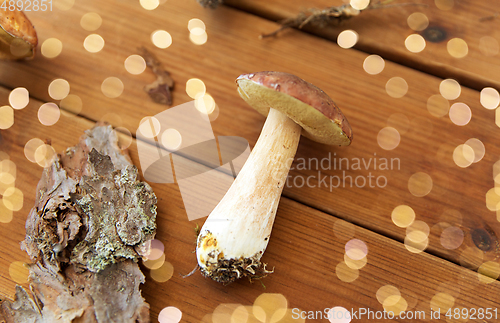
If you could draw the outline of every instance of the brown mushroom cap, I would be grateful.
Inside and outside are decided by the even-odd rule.
[[[255,109],[266,117],[271,107],[284,113],[303,128],[303,135],[317,142],[332,145],[349,145],[352,140],[352,130],[347,120],[341,111],[327,94],[317,87],[294,75],[282,72],[263,71],[258,73],[242,74],[236,80],[240,96]]]
[[[34,52],[38,42],[37,35],[33,25],[23,12],[18,10],[11,11],[5,10],[0,10],[0,59],[11,59],[30,58],[34,56]]]

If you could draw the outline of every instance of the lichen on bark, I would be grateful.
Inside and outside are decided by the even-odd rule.
[[[31,210],[26,223],[26,236],[22,244],[32,261],[30,265],[30,291],[17,287],[15,301],[2,301],[0,312],[6,322],[149,322],[149,306],[141,296],[139,285],[145,281],[136,261],[146,255],[148,243],[154,238],[156,228],[156,197],[148,183],[139,181],[137,168],[133,166],[127,153],[119,148],[117,135],[109,125],[100,124],[87,131],[78,144],[58,156],[51,166],[45,169],[37,188],[36,204]]]

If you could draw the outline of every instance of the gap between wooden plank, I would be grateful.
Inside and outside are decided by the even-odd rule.
[[[432,76],[444,79],[451,78],[457,80],[463,86],[479,91],[486,87],[492,87],[500,88],[500,82],[494,79],[489,79],[477,74],[468,71],[464,69],[458,69],[442,63],[438,69],[436,63],[427,61],[420,59],[410,59],[389,48],[385,48],[362,42],[357,42],[353,48],[368,55],[377,54],[387,60],[400,65],[405,66]],[[224,5],[236,10],[277,23],[289,17],[272,11],[268,11],[264,8],[257,7],[249,1],[231,0],[225,0]],[[296,30],[301,31],[312,36],[328,40],[336,43],[336,38],[341,30],[332,24],[322,28],[307,26],[301,29],[295,28],[291,28]],[[297,14],[305,8],[297,8]],[[275,37],[287,37],[286,33]],[[358,18],[353,16],[352,21]],[[373,9],[377,11],[383,9]]]
[[[375,228],[371,228],[365,227],[361,221],[357,221],[354,219],[345,219],[340,215],[321,208],[297,199],[291,194],[286,194],[285,190],[282,195],[282,199],[286,199],[305,206],[315,211],[352,223],[361,229],[369,231],[375,234],[404,245],[404,241],[400,239],[395,235],[391,235],[390,233],[385,233]],[[441,256],[437,253],[427,249],[423,252],[437,258],[438,258],[462,268],[475,272],[475,271],[461,265],[457,262]],[[70,111],[62,109],[68,115],[72,118],[81,119],[81,122],[86,122],[90,124],[95,124],[99,120],[94,120],[80,115],[76,115]],[[184,154],[178,154],[180,157],[199,164],[203,167],[209,167],[213,166],[202,162],[200,159],[193,159],[189,156]],[[232,176],[227,169],[220,168],[216,168],[215,171],[227,176]],[[0,95],[8,96],[5,94],[11,91],[0,84]],[[135,134],[131,134],[133,139],[132,144],[137,145],[137,141],[141,141],[141,139],[138,139]],[[37,105],[41,105],[43,102],[36,98],[32,98],[35,100]],[[140,165],[136,164],[140,171],[141,179],[143,176]],[[152,142],[142,141],[143,143],[150,145]],[[122,140],[126,134],[122,132]],[[500,280],[499,276],[496,280]],[[55,151],[58,153],[61,151]],[[30,102],[31,104],[35,102]]]

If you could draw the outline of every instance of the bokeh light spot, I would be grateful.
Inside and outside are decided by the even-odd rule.
[[[9,223],[12,221],[13,217],[13,212],[11,209],[7,208],[2,199],[0,199],[0,223]]]
[[[1,107],[0,108],[0,129],[9,129],[14,123],[14,110],[9,106],[3,106]]]
[[[376,297],[378,301],[380,304],[384,304],[384,303],[388,297],[392,297],[397,296],[402,297],[398,288],[392,285],[386,285],[379,288],[376,293]],[[391,302],[386,302],[389,303]]]
[[[9,159],[5,159],[1,161],[0,162],[0,183],[5,185],[7,189],[8,187],[15,184],[17,168],[16,164]],[[1,193],[1,194],[5,194],[5,191]]]
[[[281,320],[285,315],[287,311],[288,302],[284,295],[277,293],[264,293],[259,295],[254,302],[254,309],[253,314],[259,321],[264,322],[277,322]]]
[[[405,96],[408,91],[408,85],[404,78],[398,77],[393,77],[387,81],[386,86],[386,91],[388,95],[394,98],[400,98],[404,96]]]
[[[90,12],[83,15],[80,21],[80,26],[85,30],[90,31],[94,31],[98,29],[101,25],[102,23],[102,19],[100,15],[94,12]]]
[[[392,150],[396,148],[399,144],[400,142],[400,135],[397,129],[396,129],[392,127],[384,127],[384,128],[380,130],[377,136],[377,141],[379,146],[385,150]]]
[[[206,27],[203,21],[197,18],[192,18],[194,19],[190,19],[188,23],[188,29],[190,32],[195,28],[199,28],[203,30],[206,30]]]
[[[151,259],[145,260],[143,258],[143,263],[146,268],[153,270],[160,269],[158,268],[162,267],[165,262],[165,255],[163,252],[162,254],[158,259],[152,260]]]
[[[17,211],[21,210],[23,206],[24,196],[24,195],[21,190],[15,187],[8,187],[3,194],[3,198],[2,199],[5,206],[9,209],[13,211]]]
[[[483,55],[491,57],[497,55],[500,51],[500,45],[498,41],[494,38],[490,36],[484,36],[480,38],[479,43],[479,49]]]
[[[166,129],[161,136],[161,142],[164,147],[168,150],[173,151],[178,149],[181,145],[182,141],[182,137],[179,131],[175,129],[171,128],[170,129]]]
[[[62,51],[63,45],[61,41],[59,39],[55,38],[48,38],[42,43],[41,48],[41,53],[44,57],[49,58],[54,58],[58,56],[59,56]]]
[[[186,92],[191,98],[195,99],[206,94],[206,87],[203,81],[199,79],[195,78],[190,78],[186,83]]]
[[[359,270],[350,268],[345,262],[341,262],[336,266],[335,271],[337,276],[341,281],[346,282],[352,282],[356,280],[359,276]]]
[[[435,4],[438,9],[446,11],[452,9],[454,5],[454,0],[435,0]]]
[[[468,105],[465,105],[467,104],[460,102],[458,102],[453,104],[450,108],[449,113],[450,120],[455,124],[459,126],[463,126],[467,125],[470,121],[472,117],[472,112]]]
[[[169,262],[165,261],[162,265],[162,266],[156,269],[152,270],[151,270],[150,274],[153,279],[158,282],[162,283],[168,281],[173,275],[174,269],[173,265]]]
[[[428,239],[430,232],[430,228],[428,224],[426,222],[422,221],[414,221],[411,225],[406,228],[406,238],[410,241],[414,243],[421,243]]]
[[[169,47],[172,43],[172,39],[171,34],[164,30],[155,30],[151,35],[151,40],[154,45],[159,48],[164,49]]]
[[[408,181],[408,188],[411,194],[417,197],[421,197],[425,196],[431,192],[433,186],[433,182],[431,176],[426,173],[422,172],[418,172],[412,175],[411,175]]]
[[[417,53],[421,52],[425,49],[426,45],[426,41],[425,40],[421,35],[417,34],[413,34],[408,36],[405,40],[405,46],[407,50],[413,53]]]
[[[19,110],[24,108],[28,105],[29,101],[29,93],[27,89],[22,87],[19,87],[12,90],[9,95],[9,103],[12,108]]]
[[[483,262],[484,256],[484,252],[476,247],[476,246],[472,247],[468,247],[461,253],[460,258],[460,265],[467,268],[474,270],[478,268]]]
[[[129,148],[133,141],[132,133],[127,128],[123,127],[119,127],[115,128],[115,130],[118,134],[119,138],[119,142],[121,149],[124,149]]]
[[[472,139],[468,139],[465,143],[465,145],[470,147],[474,152],[472,160],[473,164],[478,162],[484,157],[485,153],[485,147],[484,145],[479,139],[475,138],[470,138]],[[465,155],[465,151],[464,149],[464,153]]]
[[[161,310],[158,316],[158,322],[161,323],[179,323],[182,318],[182,311],[176,307],[170,306],[166,307]]]
[[[411,225],[414,221],[416,216],[414,211],[410,206],[406,205],[400,205],[396,207],[395,207],[392,212],[391,214],[391,218],[394,224],[399,227],[405,228]]]
[[[486,205],[489,211],[496,211],[500,210],[500,187],[495,187],[490,189],[489,189],[487,193],[486,194]]]
[[[424,251],[427,247],[429,242],[428,238],[423,240],[424,241],[416,242],[414,241],[409,238],[409,236],[406,236],[404,240],[405,248],[412,253],[420,253]]]
[[[40,139],[38,138],[32,138],[25,144],[24,151],[25,156],[30,162],[35,163],[36,163],[35,157],[35,153],[36,149],[45,143]]]
[[[441,82],[440,83],[439,89],[440,93],[445,99],[450,100],[454,100],[458,98],[460,96],[461,92],[461,87],[460,85],[456,80],[452,79],[446,79]]]
[[[55,124],[59,120],[60,116],[60,110],[58,106],[56,104],[52,103],[46,103],[42,105],[41,105],[38,111],[38,118],[41,124],[45,125],[46,126],[51,126]]]
[[[368,252],[368,248],[366,244],[362,240],[358,239],[353,239],[349,241],[348,241],[345,246],[345,252],[348,257],[353,260],[360,260],[366,257]]]
[[[384,70],[385,66],[385,61],[381,56],[377,55],[368,55],[370,56],[366,57],[363,63],[363,68],[365,72],[371,75],[375,75],[380,73]]]
[[[383,303],[383,307],[385,312],[391,313],[391,315],[397,316],[406,311],[408,307],[408,303],[407,302],[403,297],[395,295],[394,295],[387,297]]]
[[[346,265],[350,268],[355,269],[362,269],[367,263],[367,258],[366,256],[358,260],[351,259],[347,253],[345,254],[344,255],[344,261]]]
[[[442,313],[446,313],[449,309],[453,307],[455,303],[455,298],[451,295],[447,293],[440,292],[440,293],[435,294],[432,298],[430,302],[430,308],[434,311],[439,311]]]
[[[159,0],[140,0],[140,6],[146,10],[152,10],[156,9],[159,5],[160,4]]]
[[[230,319],[230,323],[234,323],[241,322],[245,323],[248,322],[249,316],[250,311],[254,309],[252,307],[250,310],[246,308],[248,307],[242,305],[238,305],[233,311],[231,314]],[[212,323],[214,322],[209,322]]]
[[[83,106],[83,103],[80,97],[74,94],[70,94],[60,101],[60,103],[61,113],[66,116],[71,117],[78,115],[81,111]]]
[[[208,34],[207,34],[205,29],[201,27],[195,27],[190,30],[190,32],[189,37],[190,41],[196,45],[202,45],[206,43],[208,39]]]
[[[204,114],[208,115],[214,112],[216,104],[213,98],[210,94],[205,93],[204,95],[198,96],[195,100],[195,106],[197,110]]]
[[[415,12],[411,14],[410,14],[407,19],[407,23],[410,28],[415,31],[421,31],[425,30],[428,26],[429,25],[429,21],[428,17],[424,14],[420,12]]]
[[[342,241],[346,241],[350,239],[354,236],[355,230],[355,225],[351,223],[341,219],[337,219],[339,220],[336,220],[333,227],[333,231],[336,237]]]
[[[464,144],[461,144],[456,147],[453,152],[453,160],[456,165],[462,168],[464,168],[468,167],[472,164],[475,159],[475,153],[472,147],[469,146]]]
[[[478,277],[480,282],[488,284],[494,282],[499,278],[500,274],[500,264],[497,262],[492,261],[488,261],[479,266],[478,271]]]
[[[490,87],[486,87],[481,90],[480,95],[480,101],[481,105],[487,109],[491,110],[495,109],[499,106],[500,102],[500,96],[499,92],[495,89]]]
[[[69,94],[70,90],[70,85],[68,81],[63,79],[55,79],[49,84],[48,91],[50,97],[55,100],[61,100],[63,99]]]
[[[34,157],[37,164],[44,168],[48,167],[53,163],[57,156],[57,155],[54,149],[51,145],[43,144],[38,147],[35,151]]]
[[[432,95],[427,101],[427,109],[428,111],[432,116],[440,118],[448,114],[449,108],[450,108],[449,101],[441,95]]]
[[[131,55],[125,60],[124,65],[125,69],[131,74],[136,75],[141,74],[146,68],[146,63],[143,57],[139,55]]]
[[[452,250],[459,248],[463,242],[464,238],[464,232],[459,228],[454,226],[450,226],[450,227],[444,229],[441,234],[440,239],[440,243],[445,249]]]
[[[86,50],[91,53],[96,53],[100,51],[104,48],[105,42],[101,35],[95,34],[91,34],[86,37],[84,41],[83,45]]]
[[[123,83],[119,78],[115,77],[108,77],[102,82],[101,86],[101,90],[104,95],[109,98],[116,98],[120,96],[123,92],[124,88],[124,84]]]
[[[147,260],[155,260],[159,259],[164,252],[164,245],[160,240],[154,239],[148,243],[148,250],[146,256]]]
[[[454,38],[450,40],[449,40],[447,44],[447,48],[448,52],[452,57],[457,58],[462,58],[468,55],[468,46],[466,42],[463,39],[459,38]]]
[[[337,42],[340,47],[345,49],[352,48],[357,42],[359,38],[359,34],[352,30],[344,30],[338,35]]]
[[[29,270],[28,269],[23,262],[19,261],[13,261],[9,266],[9,274],[11,279],[18,284],[23,284],[27,283],[29,274]]]
[[[351,314],[346,308],[338,306],[337,306],[330,309],[327,316],[330,323],[350,323],[352,319]]]
[[[143,117],[145,118],[141,119],[140,124],[138,129],[139,131],[144,137],[149,138],[153,138],[157,136],[159,134],[161,127],[160,123],[158,119],[154,117]]]
[[[370,3],[370,0],[350,0],[349,4],[350,2],[351,7],[357,10],[363,10],[367,8]]]
[[[74,4],[75,0],[53,0],[54,2],[54,7],[55,7],[60,10],[65,11],[66,11],[72,8]]]
[[[103,115],[99,120],[99,121],[108,123],[115,126],[121,126],[123,123],[123,119],[119,114],[110,112]]]
[[[394,128],[401,134],[405,134],[408,130],[410,126],[410,122],[408,118],[405,114],[399,113],[394,113],[389,117],[387,121],[387,125]]]
[[[50,102],[41,105],[38,111],[38,118],[40,122],[40,123],[46,126],[51,126],[55,124],[59,120],[60,116],[60,111],[59,107],[55,104]]]

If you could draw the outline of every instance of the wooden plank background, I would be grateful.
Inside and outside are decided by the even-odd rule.
[[[272,238],[264,258],[277,271],[260,284],[241,281],[225,287],[196,275],[180,278],[194,267],[194,227],[204,220],[188,221],[177,184],[152,184],[159,198],[158,237],[165,245],[166,258],[174,267],[174,276],[165,283],[155,282],[148,274],[143,294],[151,305],[153,323],[164,306],[176,306],[182,313],[182,322],[223,321],[217,311],[235,309],[227,304],[251,306],[261,294],[283,294],[289,307],[309,311],[333,307],[383,309],[376,297],[378,288],[390,284],[399,288],[410,310],[423,310],[430,314],[430,302],[439,292],[455,297],[455,306],[470,308],[498,308],[499,285],[496,280],[488,284],[475,271],[486,261],[498,262],[498,237],[500,232],[496,214],[486,208],[486,194],[494,185],[493,166],[500,158],[500,149],[496,143],[500,129],[495,123],[495,111],[481,107],[479,91],[486,86],[498,88],[498,55],[486,56],[479,49],[478,36],[499,38],[496,29],[481,27],[498,23],[496,19],[477,21],[494,13],[494,2],[480,5],[465,1],[456,2],[452,10],[442,11],[429,1],[426,8],[404,6],[368,11],[340,26],[308,31],[323,36],[319,37],[300,31],[289,30],[274,38],[259,40],[258,35],[274,30],[279,25],[269,20],[292,16],[304,8],[333,5],[324,1],[234,1],[216,10],[205,10],[192,1],[167,1],[151,12],[144,10],[137,1],[77,1],[68,11],[34,12],[29,15],[37,30],[41,42],[54,36],[63,42],[63,50],[57,58],[49,59],[39,54],[30,62],[0,62],[0,103],[7,106],[10,90],[21,85],[29,90],[31,98],[28,108],[15,111],[15,124],[2,132],[1,149],[17,164],[16,186],[24,192],[24,205],[9,224],[0,224],[0,233],[5,239],[0,248],[0,298],[12,297],[15,283],[9,270],[12,261],[29,261],[17,246],[24,236],[24,220],[34,202],[35,190],[42,169],[25,158],[23,148],[30,138],[50,139],[57,152],[75,144],[84,130],[103,119],[128,129],[134,134],[142,118],[162,112],[166,107],[152,102],[142,88],[155,79],[150,70],[138,75],[130,75],[122,65],[127,57],[138,52],[138,46],[146,46],[157,55],[175,80],[174,106],[189,101],[185,85],[189,78],[201,78],[218,105],[219,116],[211,123],[216,136],[242,136],[253,148],[265,118],[246,106],[236,93],[234,80],[239,74],[262,70],[279,70],[293,73],[319,86],[337,102],[351,123],[355,137],[352,146],[345,148],[328,147],[303,138],[300,143],[289,186],[285,187]],[[407,16],[414,11],[425,12],[431,22],[449,30],[448,39],[459,36],[469,44],[469,55],[462,59],[452,59],[446,49],[446,42],[429,43],[423,53],[411,54],[404,48],[404,39],[412,32],[406,23]],[[317,180],[342,175],[343,170],[301,166],[301,161],[326,159],[331,162],[398,158],[400,167],[396,169],[345,169],[347,176],[367,178],[372,175],[388,180],[385,187],[353,186],[333,188]],[[83,108],[77,117],[67,112],[54,126],[46,127],[38,122],[37,111],[42,102],[53,101],[46,90],[51,81],[57,78],[68,80],[72,93],[82,98]],[[462,82],[460,97],[448,104],[461,102],[470,106],[472,120],[465,126],[456,126],[448,116],[434,117],[427,109],[427,99],[439,93],[440,82],[449,76]],[[359,271],[359,278],[349,284],[336,276],[336,266],[343,260],[345,244],[351,236],[333,229],[344,221],[354,224],[354,237],[368,244],[368,264]],[[399,205],[410,205],[416,213],[416,219],[430,227],[429,245],[423,253],[411,253],[405,247],[406,229],[395,226],[390,214]],[[484,144],[486,153],[483,160],[461,169],[453,161],[453,150],[470,138],[477,138]],[[414,196],[408,188],[410,177],[417,173],[425,173],[433,179],[430,193],[422,197]],[[187,22],[197,17],[206,23],[208,42],[200,47],[190,42]],[[464,232],[464,241],[457,249],[447,250],[441,242],[442,231],[453,225]],[[379,145],[378,134],[387,125],[399,130],[401,141],[394,150],[385,150]],[[101,83],[109,76],[120,77],[125,89],[118,98],[108,98],[101,92]],[[356,49],[342,49],[333,41],[342,29],[355,29],[360,36]],[[378,75],[369,75],[363,69],[363,61],[372,52],[385,58],[385,68]],[[408,92],[401,98],[393,98],[386,92],[386,83],[393,77],[403,78],[408,85]],[[162,28],[171,34],[174,43],[166,49],[157,49],[150,41],[151,32]],[[104,49],[97,53],[88,53],[81,44],[89,33],[97,33],[105,39]],[[85,31],[78,22],[87,12],[97,12],[102,18],[103,24],[94,32]],[[135,139],[130,148],[134,162],[140,167]],[[310,187],[299,185],[307,177],[315,184]]]

